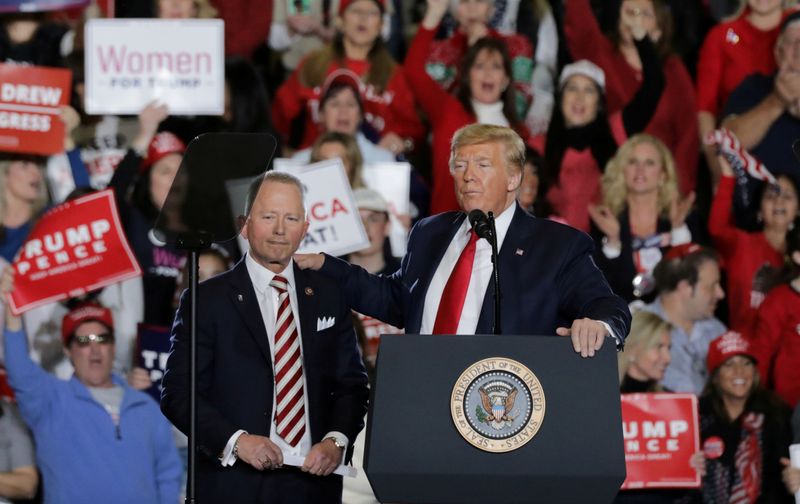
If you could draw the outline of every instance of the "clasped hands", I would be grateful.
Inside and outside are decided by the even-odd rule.
[[[267,437],[242,433],[237,442],[238,459],[261,471],[271,469],[281,468],[283,464],[283,455],[281,449]],[[331,474],[342,461],[342,449],[338,448],[331,439],[326,439],[313,445],[300,468],[304,472],[314,475],[325,476]]]

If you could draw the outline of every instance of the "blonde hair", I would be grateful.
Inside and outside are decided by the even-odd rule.
[[[464,146],[489,143],[500,143],[504,145],[506,161],[509,166],[514,166],[521,175],[525,161],[525,144],[519,134],[511,128],[493,125],[476,123],[463,127],[456,131],[452,138],[449,162],[451,173],[454,168],[455,155],[457,150]]]
[[[365,186],[362,178],[363,164],[363,157],[356,140],[354,136],[343,133],[331,131],[328,131],[321,134],[311,147],[310,162],[316,162],[324,160],[320,152],[322,145],[328,143],[340,143],[344,148],[351,168],[349,176],[350,187],[354,189]]]
[[[0,160],[0,188],[3,188],[0,191],[0,228],[6,216],[8,202],[6,196],[6,189],[8,186],[8,176],[11,165],[16,162],[23,161],[27,159],[15,159],[4,159]],[[31,205],[31,219],[35,218],[45,207],[48,201],[48,196],[47,185],[43,177],[39,194]],[[35,161],[41,170],[43,168],[42,163]]]
[[[641,144],[648,143],[654,147],[659,155],[665,178],[658,191],[658,210],[660,215],[668,215],[671,203],[678,191],[678,185],[674,159],[668,148],[657,138],[649,134],[641,133],[631,137],[619,148],[614,156],[607,163],[602,177],[603,199],[604,204],[610,208],[614,215],[619,215],[627,204],[627,188],[624,173],[625,167],[635,147]]]
[[[218,12],[216,8],[211,4],[209,0],[193,0],[197,10],[196,17],[199,19],[204,19],[215,18],[218,16]]]
[[[624,351],[617,354],[618,358],[618,372],[619,382],[622,383],[626,375],[632,359],[644,351],[656,347],[659,343],[661,337],[664,332],[671,333],[673,326],[656,314],[648,311],[640,310],[633,314],[630,332],[629,336],[626,338]]]

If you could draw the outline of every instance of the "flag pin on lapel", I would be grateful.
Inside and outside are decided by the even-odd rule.
[[[310,287],[306,287],[304,291],[307,296],[313,296],[314,294],[314,292],[312,288]]]
[[[523,256],[524,255],[524,251],[522,249],[518,248],[517,248],[515,252],[515,254],[519,256]]]

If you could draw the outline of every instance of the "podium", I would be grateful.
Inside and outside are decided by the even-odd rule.
[[[366,440],[365,470],[379,502],[406,504],[452,504],[611,503],[625,478],[625,467],[616,350],[608,340],[593,358],[583,358],[574,351],[569,338],[549,336],[455,336],[384,335],[381,341]]]

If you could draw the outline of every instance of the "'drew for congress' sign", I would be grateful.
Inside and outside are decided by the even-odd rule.
[[[224,25],[222,20],[187,20],[97,19],[88,22],[85,29],[86,46],[85,53],[86,109],[89,114],[137,114],[151,101],[158,100],[167,104],[170,114],[222,115],[224,108]]]
[[[64,151],[64,126],[60,119],[61,107],[70,103],[71,71],[63,69],[0,64],[0,150],[48,155]]]

